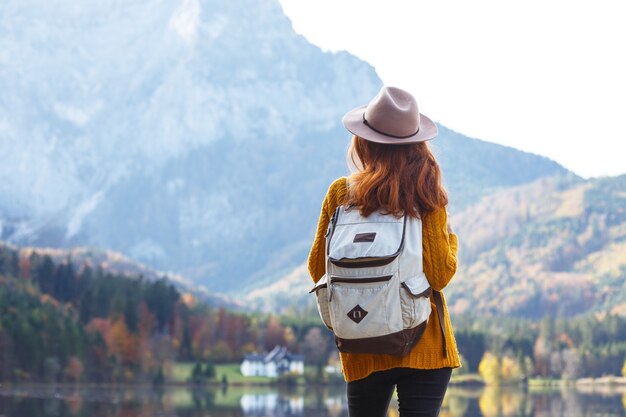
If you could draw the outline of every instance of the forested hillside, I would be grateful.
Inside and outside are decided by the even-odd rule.
[[[0,381],[75,382],[79,381],[102,382],[163,383],[170,379],[173,364],[178,361],[226,362],[237,361],[246,353],[271,349],[279,344],[308,354],[307,362],[316,363],[327,359],[331,347],[329,335],[321,332],[321,325],[313,320],[281,319],[271,315],[245,314],[208,306],[189,293],[181,293],[173,283],[164,278],[148,279],[109,271],[100,265],[96,267],[87,262],[79,265],[68,258],[56,263],[49,255],[40,255],[35,251],[21,251],[2,245],[0,249]]]
[[[182,293],[191,293],[196,297],[214,307],[238,308],[239,303],[235,300],[217,292],[208,291],[205,287],[194,283],[181,275],[170,272],[162,272],[117,252],[105,249],[80,247],[66,248],[37,247],[29,246],[20,248],[7,244],[6,250],[14,250],[24,260],[32,258],[34,259],[48,257],[57,264],[70,262],[76,269],[80,269],[84,265],[90,265],[92,269],[101,268],[112,274],[130,277],[140,277],[149,281],[161,279],[167,279]],[[29,268],[29,262],[23,261],[25,268]],[[0,247],[6,244],[0,243]]]
[[[570,177],[564,177],[541,180],[531,185],[511,189],[483,199],[477,204],[452,217],[451,222],[459,234],[460,248],[460,266],[455,279],[448,291],[452,311],[458,314],[503,315],[537,318],[547,314],[566,317],[588,313],[604,314],[609,313],[626,314],[626,176],[581,181]]]
[[[66,261],[56,263],[49,256],[32,253],[28,256],[10,248],[0,246],[0,382],[48,382],[167,383],[171,378],[175,363],[180,361],[205,363],[238,362],[245,353],[270,349],[277,345],[287,346],[291,351],[302,353],[307,363],[321,367],[336,355],[331,333],[322,327],[314,308],[280,316],[235,313],[222,308],[210,308],[189,294],[180,292],[166,279],[149,280],[109,272],[102,268]],[[587,315],[576,318],[554,319],[547,315],[540,322],[506,317],[459,315],[453,316],[456,337],[464,367],[459,372],[479,372],[490,383],[513,381],[532,376],[571,378],[619,373],[626,354],[626,318],[611,314],[600,317]]]

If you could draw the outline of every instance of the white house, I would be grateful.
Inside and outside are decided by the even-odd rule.
[[[303,374],[304,370],[304,359],[303,355],[289,353],[285,347],[281,346],[277,346],[268,353],[262,354],[251,354],[245,355],[240,367],[242,375],[247,376],[254,376],[277,377],[288,373]]]

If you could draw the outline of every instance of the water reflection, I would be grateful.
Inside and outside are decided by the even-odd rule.
[[[240,405],[244,415],[257,417],[271,415],[278,416],[276,417],[302,415],[304,411],[304,398],[300,396],[283,397],[276,392],[268,394],[244,394],[241,398]]]
[[[287,417],[295,416],[346,417],[345,387],[299,387],[286,390],[270,387],[233,387],[226,389],[201,389],[171,388],[158,391],[148,387],[131,389],[51,387],[46,386],[0,386],[0,416],[39,417],[57,416],[78,417],[174,416],[191,417]],[[535,391],[518,388],[491,387],[470,389],[455,387],[450,387],[442,408],[441,417],[576,417],[625,416],[626,400],[626,388],[590,388]],[[390,408],[389,417],[397,417],[397,404],[394,400]]]
[[[625,388],[606,388],[597,387],[593,390],[572,388],[533,390],[517,387],[488,387],[479,389],[469,390],[451,387],[444,402],[441,417],[507,417],[520,416],[527,417],[604,416],[625,416],[625,408],[623,400]]]

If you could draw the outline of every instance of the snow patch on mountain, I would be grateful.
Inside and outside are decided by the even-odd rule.
[[[175,31],[188,45],[193,45],[197,39],[200,20],[201,7],[198,0],[184,0],[169,21],[169,27]]]
[[[60,103],[60,102],[53,104],[53,109],[60,118],[68,121],[74,124],[76,127],[83,128],[103,106],[102,100],[87,106],[82,106],[66,103]]]
[[[66,235],[66,239],[70,239],[79,232],[82,223],[84,218],[97,207],[98,204],[103,200],[104,196],[104,190],[100,190],[78,205],[68,223],[67,228]]]

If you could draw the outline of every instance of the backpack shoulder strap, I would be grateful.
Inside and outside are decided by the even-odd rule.
[[[442,298],[441,293],[438,291],[433,290],[433,296],[438,315],[440,326],[442,332],[443,344],[443,349],[444,357],[448,358],[447,357],[446,334],[445,329],[444,314],[444,310]]]

